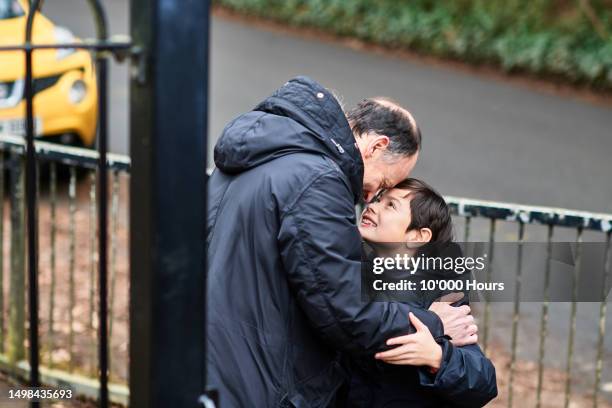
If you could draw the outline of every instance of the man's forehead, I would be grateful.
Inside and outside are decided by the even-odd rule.
[[[392,182],[392,186],[402,181],[407,178],[413,167],[413,162],[414,158],[412,157],[402,157],[395,160],[392,164],[388,166],[385,172],[387,180]]]

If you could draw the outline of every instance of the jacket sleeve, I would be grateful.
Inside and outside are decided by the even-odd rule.
[[[290,203],[287,210],[282,212],[278,243],[287,278],[300,306],[314,329],[328,342],[336,348],[356,354],[370,354],[386,349],[385,342],[389,338],[415,331],[409,325],[408,314],[410,310],[429,327],[434,337],[443,336],[443,328],[440,320],[434,313],[406,304],[388,302],[368,302],[361,297],[361,239],[355,223],[355,212],[349,188],[335,171],[321,175],[304,188],[294,203]]]
[[[424,369],[419,370],[421,386],[433,388],[437,394],[453,404],[453,406],[476,407],[482,407],[497,396],[496,369],[477,344],[455,348],[448,339],[444,339],[441,344],[443,348],[443,360],[440,368],[435,375],[430,374]]]

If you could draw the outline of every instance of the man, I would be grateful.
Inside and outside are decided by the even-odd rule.
[[[413,312],[430,330],[434,338],[441,338],[445,331],[436,313],[396,303],[366,303],[361,300],[360,281],[360,237],[355,222],[355,204],[362,198],[369,201],[381,189],[392,187],[407,177],[415,165],[420,145],[420,133],[413,118],[407,111],[387,100],[366,100],[346,117],[336,99],[323,87],[309,78],[299,77],[290,81],[250,112],[240,116],[227,125],[215,148],[216,169],[209,181],[208,243],[209,265],[208,294],[208,359],[209,383],[218,389],[222,407],[326,407],[333,403],[336,392],[347,376],[339,361],[340,351],[369,357],[383,349],[388,338],[409,332],[408,312]],[[450,334],[459,342],[476,342],[464,329],[471,323],[468,307],[454,308],[438,304],[438,313],[448,327],[455,325],[460,329]]]

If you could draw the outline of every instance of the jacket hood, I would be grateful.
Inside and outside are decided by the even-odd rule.
[[[214,160],[217,167],[223,172],[233,174],[245,171],[287,154],[306,152],[325,155],[334,161],[348,178],[356,201],[361,198],[363,178],[363,162],[344,112],[334,96],[322,86],[310,78],[301,76],[292,79],[256,106],[254,110],[238,117],[226,126],[214,149]]]

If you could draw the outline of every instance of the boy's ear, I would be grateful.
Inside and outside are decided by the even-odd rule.
[[[430,228],[422,228],[418,229],[410,230],[407,235],[407,248],[418,248],[427,243],[431,241],[432,237],[432,232]]]
[[[425,243],[427,243],[431,241],[433,235],[431,229],[429,228],[422,228],[419,230],[420,240],[418,241]]]

